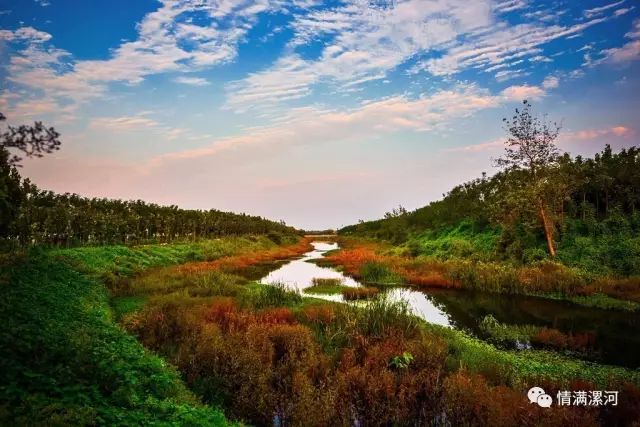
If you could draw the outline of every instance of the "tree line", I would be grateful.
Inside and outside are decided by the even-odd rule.
[[[469,223],[476,233],[490,228],[499,229],[501,233],[500,248],[501,252],[544,244],[550,257],[554,257],[559,244],[568,234],[590,236],[606,233],[623,232],[636,237],[640,231],[640,149],[634,146],[614,152],[609,144],[592,158],[559,153],[554,144],[560,130],[558,126],[535,117],[531,112],[531,105],[525,101],[524,106],[510,119],[505,119],[508,136],[505,154],[495,162],[502,169],[492,176],[486,175],[455,187],[440,199],[409,213],[400,207],[379,220],[364,222],[341,229],[339,233],[362,235],[389,240],[397,244],[407,241],[410,236],[424,231],[447,228],[464,222]]]
[[[10,126],[0,134],[0,245],[11,248],[39,245],[64,246],[143,243],[158,242],[166,243],[181,240],[248,234],[272,234],[276,239],[278,235],[296,233],[295,229],[281,222],[275,222],[261,217],[213,210],[191,210],[181,209],[176,206],[163,206],[138,200],[128,201],[100,198],[89,198],[67,193],[58,194],[40,189],[27,179],[22,179],[18,171],[22,157],[40,157],[59,148],[59,133],[37,121],[34,125]],[[0,112],[0,122],[6,118]]]

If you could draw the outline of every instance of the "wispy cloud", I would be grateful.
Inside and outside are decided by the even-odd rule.
[[[618,125],[607,128],[593,129],[586,129],[578,131],[567,132],[561,135],[561,140],[583,141],[596,139],[606,137],[628,138],[635,135],[635,130],[629,127],[621,125]]]
[[[498,94],[492,94],[487,90],[472,84],[459,84],[449,89],[438,91],[430,95],[425,94],[413,99],[400,95],[363,103],[359,108],[342,110],[307,107],[293,109],[275,124],[250,130],[242,135],[216,140],[209,145],[198,149],[166,154],[155,158],[150,164],[157,165],[168,161],[213,156],[225,151],[246,148],[272,147],[293,144],[310,144],[332,141],[364,140],[381,137],[387,138],[391,134],[404,131],[421,132],[446,131],[452,121],[470,116],[480,111],[494,108],[509,102],[541,98],[546,94],[545,89],[535,86],[510,86]]]
[[[89,128],[96,131],[114,133],[139,133],[146,136],[153,135],[169,140],[174,140],[180,138],[186,138],[190,139],[194,137],[186,129],[166,126],[156,120],[151,118],[144,112],[141,112],[136,115],[131,116],[111,117],[96,117],[89,122]]]
[[[50,34],[43,31],[36,30],[35,28],[29,26],[27,27],[21,27],[14,31],[10,30],[0,30],[0,40],[9,41],[31,42],[36,43],[42,43],[48,41],[53,37]]]
[[[450,76],[472,68],[494,73],[499,82],[527,76],[530,72],[529,67],[537,62],[551,62],[550,57],[543,55],[545,45],[557,40],[581,34],[591,27],[611,19],[613,15],[607,15],[608,8],[588,12],[593,18],[560,24],[555,22],[565,15],[565,10],[532,10],[530,22],[512,26],[502,15],[510,12],[531,7],[525,0],[509,0],[500,2],[451,0],[432,2],[421,0],[406,0],[391,8],[373,11],[363,3],[354,2],[342,7],[316,11],[296,17],[292,25],[294,36],[288,51],[268,68],[227,86],[227,108],[240,111],[306,97],[312,93],[316,84],[328,83],[342,90],[376,80],[385,79],[390,71],[412,60],[419,60],[411,68],[412,73],[426,72],[434,76]],[[316,59],[304,59],[297,51],[298,47],[316,41],[322,41],[324,47]]]
[[[635,130],[626,126],[619,125],[605,128],[589,129],[585,129],[577,131],[561,132],[558,142],[561,146],[567,143],[572,142],[588,141],[606,138],[629,138],[635,136]],[[497,151],[505,147],[505,138],[499,138],[488,142],[447,149],[446,151],[455,152],[464,152],[471,153],[484,152],[488,151],[493,152]]]
[[[147,131],[152,130],[159,126],[158,122],[152,119],[146,117],[136,116],[131,117],[128,116],[124,117],[103,117],[95,118],[90,122],[89,126],[94,129],[118,132],[141,131]]]
[[[0,38],[8,41],[26,43],[27,47],[15,52],[8,67],[10,81],[19,86],[45,92],[45,97],[54,102],[60,98],[74,102],[79,102],[102,95],[107,91],[108,83],[123,82],[134,85],[140,83],[149,75],[171,72],[191,72],[231,61],[236,57],[238,46],[255,23],[259,14],[305,4],[300,1],[243,1],[186,0],[182,1],[162,0],[161,5],[157,10],[146,15],[137,26],[138,36],[136,40],[123,43],[112,51],[109,59],[74,61],[69,52],[43,45],[51,39],[51,35],[26,26],[15,31],[0,30]],[[185,77],[180,81],[187,84],[202,84],[205,82],[189,77]],[[199,26],[195,24],[194,16],[198,17]]]
[[[621,1],[614,2],[600,7],[590,8],[592,9],[587,9],[584,11],[584,15],[588,18],[592,18],[593,17],[601,14],[610,9],[612,9],[623,4],[627,0],[619,0]]]
[[[292,25],[295,34],[289,46],[290,52],[279,59],[269,68],[228,86],[227,108],[241,110],[266,103],[301,98],[311,93],[313,85],[322,82],[329,82],[340,88],[377,80],[384,79],[388,72],[418,54],[454,41],[458,36],[479,30],[492,24],[491,2],[487,0],[469,2],[461,0],[445,0],[437,2],[421,0],[406,0],[391,8],[371,9],[366,2],[353,2],[341,7],[311,12],[302,16],[297,16]],[[324,46],[318,58],[310,60],[302,59],[296,51],[297,47],[318,40],[323,40]]]
[[[602,58],[597,61],[594,61],[594,65],[604,62],[617,63],[625,63],[640,59],[640,19],[636,19],[633,23],[633,27],[626,35],[626,37],[631,40],[620,47],[605,49],[600,52]]]
[[[317,107],[306,107],[293,109],[280,120],[274,124],[250,130],[239,136],[215,140],[211,144],[201,148],[162,155],[152,161],[152,166],[169,161],[212,156],[225,151],[249,147],[254,148],[279,146],[290,144],[311,144],[326,141],[345,141],[355,139],[370,139],[402,131],[422,132],[444,130],[452,120],[469,116],[479,111],[495,107],[511,99],[504,95],[492,95],[486,90],[470,84],[460,84],[448,90],[441,90],[433,94],[411,99],[405,96],[395,96],[365,103],[355,109],[341,110],[328,110]]]
[[[206,86],[211,84],[209,81],[203,78],[197,77],[179,76],[173,80],[174,82],[187,85],[194,86]]]

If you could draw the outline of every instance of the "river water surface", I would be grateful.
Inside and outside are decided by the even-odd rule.
[[[636,313],[588,308],[567,302],[535,297],[506,295],[458,290],[421,290],[405,287],[382,287],[382,291],[391,301],[405,301],[412,313],[431,323],[462,330],[482,339],[479,323],[483,317],[490,314],[503,323],[513,325],[533,324],[557,329],[565,333],[579,333],[590,332],[596,336],[595,350],[601,362],[636,368],[640,367],[640,314]],[[299,258],[279,264],[276,269],[263,276],[260,281],[266,284],[279,282],[302,292],[311,286],[313,278],[340,278],[345,286],[363,286],[359,282],[332,268],[322,267],[308,261],[323,257],[325,252],[338,248],[337,243],[312,242],[314,249]],[[342,302],[342,295],[314,295],[314,297]]]

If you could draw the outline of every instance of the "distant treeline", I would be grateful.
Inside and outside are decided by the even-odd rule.
[[[603,150],[592,158],[572,157],[567,154],[560,156],[549,172],[547,198],[549,214],[554,216],[556,227],[555,241],[560,244],[564,240],[578,236],[623,235],[636,239],[640,232],[640,149],[633,147],[615,153],[608,144]],[[338,233],[385,239],[398,245],[421,233],[454,227],[462,223],[470,225],[476,234],[488,229],[499,230],[501,236],[497,252],[517,252],[536,245],[542,248],[543,236],[539,227],[531,227],[526,223],[538,221],[537,217],[523,215],[514,196],[515,189],[526,187],[527,171],[508,169],[489,177],[485,175],[479,178],[455,187],[440,200],[411,212],[399,208],[387,214],[384,219],[365,222],[342,228]],[[626,248],[618,257],[628,256]],[[556,187],[562,190],[554,193]]]
[[[129,244],[183,240],[247,234],[270,234],[277,240],[279,235],[296,233],[295,229],[284,224],[255,216],[210,210],[206,211],[181,209],[175,206],[162,206],[141,201],[126,201],[100,198],[87,198],[72,194],[59,194],[41,190],[26,180],[13,187],[9,203],[5,200],[5,210],[0,227],[0,240],[5,247],[41,245],[66,246],[116,244]],[[14,207],[9,216],[6,207]]]

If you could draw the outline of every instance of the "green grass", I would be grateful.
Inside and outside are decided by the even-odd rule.
[[[442,260],[454,258],[463,258],[488,261],[496,259],[497,242],[500,236],[499,230],[494,228],[488,228],[481,230],[476,230],[470,222],[463,221],[456,226],[427,231],[410,238],[403,246],[412,256],[427,255]]]
[[[285,284],[279,283],[272,283],[267,285],[254,285],[254,287],[249,289],[249,293],[244,295],[244,298],[255,308],[277,307],[284,306],[295,306],[302,302],[302,297],[299,291],[289,289]]]
[[[218,409],[203,406],[184,385],[176,371],[160,358],[148,352],[135,340],[114,323],[108,295],[104,286],[96,280],[78,272],[48,254],[38,254],[16,265],[3,267],[3,277],[9,277],[0,290],[0,321],[3,325],[0,338],[0,425],[138,425],[143,424],[170,425],[227,425],[227,420]],[[120,309],[131,308],[132,300],[120,303]],[[91,253],[107,253],[109,248],[102,248]]]
[[[486,315],[480,322],[480,328],[484,334],[488,336],[490,340],[498,343],[509,344],[513,344],[517,342],[529,342],[534,335],[542,328],[534,325],[510,325],[498,322],[492,315]]]
[[[142,309],[147,301],[147,298],[143,296],[124,296],[122,297],[116,297],[111,299],[111,305],[116,320],[120,320],[124,316],[128,314],[133,313]]]
[[[275,242],[264,237],[245,236],[169,245],[89,247],[69,249],[35,250],[11,264],[6,257],[0,269],[0,321],[3,325],[0,335],[0,424],[107,425],[228,425],[227,421],[220,410],[202,405],[183,383],[178,373],[162,359],[150,353],[116,324],[115,320],[142,308],[150,296],[177,291],[173,282],[167,290],[164,273],[153,274],[160,267],[194,261],[211,260],[249,250],[263,250],[275,247]],[[200,297],[220,292],[228,277],[219,273],[185,278],[178,286]],[[111,300],[108,294],[126,290],[134,284],[137,294],[122,292]],[[145,270],[152,270],[152,274],[141,276]]]
[[[59,249],[48,251],[50,255],[68,261],[78,270],[111,283],[117,282],[122,279],[151,268],[185,263],[192,261],[208,261],[235,254],[242,250],[262,250],[276,247],[275,243],[266,237],[250,236],[244,236],[167,245],[161,244],[134,246],[135,247],[121,246],[87,247],[70,249]]]
[[[526,389],[536,384],[536,381],[547,380],[567,386],[574,380],[580,380],[589,381],[597,387],[605,387],[626,382],[630,382],[636,385],[640,385],[640,370],[636,370],[584,361],[561,355],[552,351],[536,350],[513,351],[499,349],[491,344],[472,337],[460,331],[432,324],[424,324],[425,329],[432,331],[446,340],[449,346],[449,360],[450,368],[454,370],[463,368],[478,373],[482,374],[498,383],[503,382],[515,388]]]
[[[632,301],[618,299],[599,293],[598,293],[587,296],[578,296],[567,298],[573,303],[587,307],[591,307],[598,308],[615,310],[636,311],[640,310],[640,303]]]
[[[335,294],[340,294],[344,290],[350,287],[343,285],[343,279],[337,279],[314,278],[312,281],[313,285],[311,287],[304,289],[304,293],[317,294],[324,294],[328,295]]]
[[[380,285],[398,285],[403,283],[402,277],[392,271],[385,265],[381,263],[373,261],[369,261],[362,265],[359,272],[360,276],[365,283]]]

